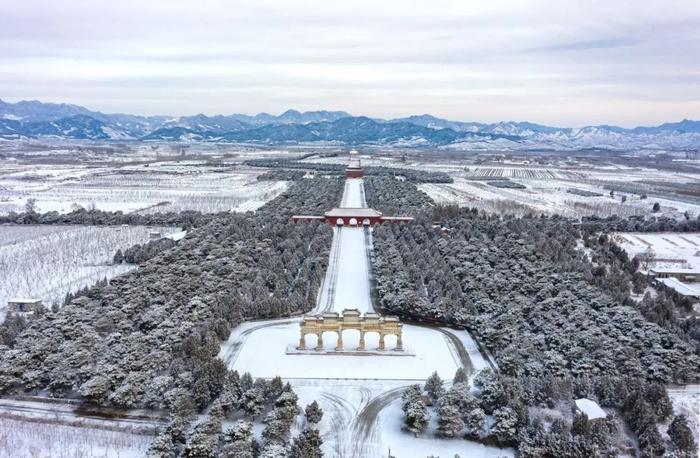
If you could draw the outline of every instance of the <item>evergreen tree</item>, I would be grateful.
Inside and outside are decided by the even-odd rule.
[[[320,423],[324,413],[315,399],[314,401],[306,406],[305,411],[305,416],[308,423],[312,424],[316,424]]]
[[[418,434],[423,432],[427,426],[430,416],[429,412],[424,402],[420,399],[414,399],[404,406],[404,410],[405,416],[404,421],[406,430]]]
[[[428,395],[431,401],[436,401],[439,397],[443,395],[444,391],[443,382],[439,376],[436,371],[426,380],[424,388]]]
[[[230,428],[225,431],[224,436],[224,444],[222,448],[222,456],[226,458],[253,458],[255,446],[251,423],[244,421],[238,421]]]
[[[321,447],[323,443],[319,431],[313,428],[307,428],[298,436],[294,440],[291,447],[289,456],[292,458],[320,458],[324,455],[321,451]]]
[[[146,454],[146,458],[176,458],[176,449],[171,435],[167,429],[162,432],[152,441]]]
[[[461,367],[456,370],[453,380],[453,384],[460,383],[468,383],[468,375],[465,369]]]
[[[438,409],[438,434],[443,437],[455,437],[463,429],[464,425],[461,414],[456,406],[448,404],[443,404]]]
[[[517,427],[518,421],[516,413],[510,407],[501,407],[494,412],[494,424],[491,431],[498,439],[502,444],[513,444],[516,438],[518,431]]]
[[[668,433],[673,443],[679,450],[687,452],[692,452],[695,450],[696,446],[692,431],[688,425],[686,416],[681,414],[674,417],[668,429]]]
[[[590,432],[590,426],[587,415],[579,412],[575,414],[572,422],[572,426],[571,431],[573,435],[580,435],[587,436]]]
[[[485,424],[486,417],[484,411],[480,408],[477,407],[469,411],[464,415],[464,419],[465,425],[467,429],[467,436],[468,438],[476,440],[480,438],[484,428]]]
[[[262,391],[258,388],[251,388],[244,392],[241,401],[241,406],[246,413],[251,416],[254,417],[258,416],[261,412],[264,406],[265,397]]]

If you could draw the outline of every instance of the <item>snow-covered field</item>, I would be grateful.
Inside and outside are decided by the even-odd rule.
[[[4,418],[0,418],[0,456],[7,457],[56,458],[74,458],[81,457],[100,458],[135,458],[144,456],[153,437],[149,435],[143,435],[120,431],[104,430],[81,426],[73,426],[50,423],[42,423]]]
[[[12,298],[39,298],[48,306],[55,302],[61,304],[66,294],[91,285],[104,278],[111,278],[135,267],[126,264],[112,265],[112,258],[117,249],[125,249],[137,243],[143,243],[149,240],[149,231],[158,230],[162,233],[174,232],[178,229],[131,226],[124,227],[66,226],[0,226],[0,314],[4,320],[7,301]]]
[[[573,172],[540,170],[542,176],[532,177],[512,178],[513,182],[524,185],[526,189],[497,188],[482,180],[471,180],[463,176],[455,176],[452,184],[422,184],[418,187],[438,203],[453,204],[480,209],[487,212],[524,214],[531,213],[557,214],[570,217],[593,215],[605,216],[616,215],[620,216],[649,215],[655,202],[660,203],[661,211],[656,215],[683,218],[686,211],[692,216],[700,215],[700,205],[649,195],[644,199],[637,195],[617,191],[614,196],[610,196],[610,191],[594,181],[580,178]],[[497,173],[492,168],[487,169],[497,177],[518,175],[511,169],[500,169]],[[579,195],[568,190],[582,191],[600,195]],[[527,169],[528,174],[535,174],[535,171]],[[622,203],[622,195],[626,195],[626,200]]]
[[[658,262],[654,262],[650,267],[664,268],[695,269],[700,269],[700,233],[617,233],[613,235],[613,240],[617,243],[632,257],[651,249]]]
[[[144,455],[157,430],[164,424],[165,420],[158,414],[140,410],[128,412],[121,412],[118,418],[113,416],[110,409],[91,410],[78,414],[79,407],[76,403],[54,401],[48,402],[44,399],[29,398],[25,399],[0,399],[0,456],[5,457],[69,458],[86,457],[140,457]]]
[[[584,178],[584,173],[574,171],[550,168],[520,167],[501,167],[479,166],[471,166],[469,169],[469,175],[474,177],[487,178],[505,178],[528,179],[570,179],[574,180]]]
[[[165,162],[112,167],[91,167],[80,165],[36,165],[27,170],[28,166],[4,163],[0,165],[0,214],[23,211],[28,200],[35,199],[37,212],[51,211],[68,212],[78,206],[109,211],[140,212],[160,212],[190,210],[206,212],[255,210],[284,191],[288,184],[283,181],[257,181],[256,177],[260,172],[233,165],[225,168],[209,166],[203,162]]]

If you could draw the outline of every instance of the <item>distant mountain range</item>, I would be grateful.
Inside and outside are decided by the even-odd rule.
[[[262,113],[253,116],[242,114],[208,116],[203,114],[179,117],[99,113],[77,105],[44,103],[36,101],[23,101],[16,103],[7,103],[0,100],[0,140],[17,140],[49,138],[108,141],[115,140],[171,141],[182,142],[219,142],[269,144],[323,143],[328,144],[405,146],[473,150],[580,150],[593,148],[615,150],[645,149],[654,150],[700,150],[700,121],[685,120],[653,127],[638,127],[630,129],[607,125],[590,126],[581,128],[559,128],[524,122],[477,123],[446,120],[426,114],[388,120],[354,116],[342,111],[303,111],[289,110],[278,116]]]

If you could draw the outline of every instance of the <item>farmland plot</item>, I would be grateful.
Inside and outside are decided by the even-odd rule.
[[[665,268],[682,268],[700,269],[700,233],[617,233],[612,236],[614,241],[619,244],[631,258],[650,249],[655,260],[650,267]]]
[[[591,180],[581,178],[575,179],[544,178],[547,174],[556,172],[547,172],[537,178],[512,178],[513,182],[524,185],[526,189],[497,189],[489,185],[486,180],[471,180],[462,174],[454,178],[455,182],[451,184],[422,184],[418,186],[438,203],[453,204],[478,209],[489,213],[534,214],[557,214],[574,218],[584,216],[597,215],[602,217],[616,215],[623,217],[648,215],[652,213],[653,203],[658,202],[662,208],[656,215],[683,218],[686,211],[691,217],[700,214],[700,205],[651,196],[643,200],[639,195],[626,194],[618,192],[611,196],[609,190]],[[508,173],[494,172],[492,168],[482,170],[491,170],[489,175],[483,175],[479,178],[489,177],[502,178]],[[621,201],[625,194],[625,202]],[[569,192],[573,188],[575,193]]]
[[[149,238],[149,232],[154,230],[175,232],[176,229],[145,227],[39,226],[0,226],[0,316],[4,319],[7,301],[12,298],[38,298],[43,300],[45,305],[56,303],[61,304],[66,294],[91,285],[104,278],[110,278],[128,271],[135,266],[124,264],[112,265],[112,258],[117,249],[125,249],[137,243],[145,243]]]
[[[524,167],[470,167],[469,176],[476,177],[501,178],[539,179],[569,179],[574,180],[586,177],[583,173],[573,171],[557,169],[534,168]]]
[[[119,168],[55,167],[40,166],[32,171],[4,169],[5,174],[0,175],[0,213],[21,212],[29,199],[35,199],[37,212],[55,211],[66,213],[77,207],[94,208],[107,211],[140,212],[162,212],[192,210],[210,213],[225,211],[247,211],[256,209],[285,190],[288,184],[283,181],[257,181],[258,171],[222,169],[208,166],[202,163],[184,163],[178,164],[162,164],[132,165]]]
[[[106,430],[91,428],[79,425],[65,425],[24,421],[7,418],[0,418],[0,456],[32,457],[41,458],[110,457],[133,458],[144,456],[153,437],[149,435],[135,434],[128,432]]]

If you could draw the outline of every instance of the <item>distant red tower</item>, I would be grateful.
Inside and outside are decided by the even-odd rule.
[[[359,157],[358,152],[354,150],[350,151],[350,156],[347,168],[346,169],[346,178],[363,178],[363,169],[362,169]]]

